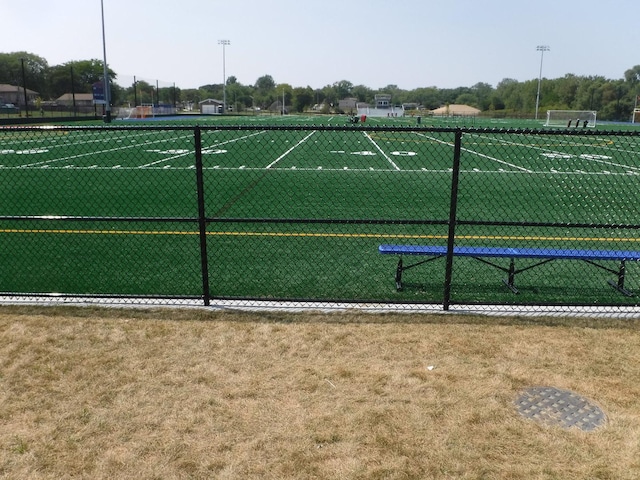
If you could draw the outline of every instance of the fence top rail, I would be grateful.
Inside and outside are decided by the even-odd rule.
[[[617,136],[636,137],[640,136],[640,130],[574,130],[531,128],[496,128],[474,127],[447,127],[417,126],[391,126],[351,125],[339,124],[329,125],[208,125],[93,125],[89,126],[67,125],[32,125],[0,126],[0,132],[35,132],[58,131],[194,131],[198,129],[202,131],[352,131],[375,132],[413,132],[487,134],[537,135],[554,136]]]

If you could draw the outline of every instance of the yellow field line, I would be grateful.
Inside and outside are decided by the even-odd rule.
[[[444,240],[449,238],[445,235],[411,234],[355,233],[315,233],[293,232],[243,232],[221,231],[219,232],[206,232],[210,236],[270,237],[303,237],[348,238],[382,238],[405,239],[433,239]],[[57,229],[0,229],[0,233],[10,233],[31,234],[35,233],[58,234],[94,235],[198,235],[199,231],[177,231],[101,230]],[[456,235],[456,239],[471,240],[518,240],[541,241],[575,241],[598,242],[615,242],[619,241],[640,242],[640,238],[600,237],[571,237],[498,235]]]
[[[127,230],[88,230],[66,229],[0,229],[0,233],[27,233],[66,234],[93,235],[197,235],[199,232],[189,231],[182,232],[178,231],[149,231]]]

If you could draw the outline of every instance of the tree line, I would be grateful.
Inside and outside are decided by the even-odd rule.
[[[355,98],[358,102],[372,103],[377,93],[391,94],[393,104],[411,104],[430,110],[449,104],[465,104],[473,106],[489,115],[526,117],[534,115],[538,93],[538,79],[522,81],[506,78],[494,86],[481,82],[469,87],[443,88],[432,86],[406,90],[392,84],[379,89],[372,89],[364,85],[355,85],[347,80],[341,80],[321,88],[295,87],[286,83],[277,83],[271,75],[262,75],[253,85],[244,85],[234,76],[229,76],[224,87],[228,107],[241,111],[251,108],[267,109],[275,102],[284,100],[290,111],[303,112],[316,106],[326,112],[339,113],[339,101],[346,98]],[[570,73],[555,79],[543,78],[540,83],[539,110],[597,110],[599,119],[625,121],[630,119],[640,93],[640,64],[625,71],[621,79],[610,79],[600,76],[578,76]],[[0,83],[22,86],[37,92],[42,100],[54,100],[66,93],[91,93],[93,83],[103,80],[103,62],[96,59],[68,62],[50,67],[46,59],[29,52],[0,53]],[[135,85],[123,86],[117,83],[117,73],[109,69],[109,75],[112,81],[111,96],[113,105],[138,105],[144,103],[163,103],[181,107],[195,104],[208,98],[223,100],[223,83],[203,85],[197,88],[183,89],[172,87],[161,87],[139,80]]]

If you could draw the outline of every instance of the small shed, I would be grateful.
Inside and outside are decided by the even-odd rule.
[[[200,110],[202,114],[218,114],[222,113],[223,107],[223,102],[216,99],[209,98],[199,102]]]

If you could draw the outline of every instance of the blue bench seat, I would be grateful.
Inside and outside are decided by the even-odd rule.
[[[555,260],[581,260],[613,274],[617,275],[617,281],[609,280],[609,284],[622,293],[628,296],[635,295],[624,287],[625,275],[625,261],[640,261],[640,251],[614,250],[564,249],[540,248],[479,247],[475,246],[454,246],[453,251],[453,256],[471,257],[507,273],[508,275],[504,282],[511,291],[518,293],[515,283],[515,275],[522,272]],[[448,251],[447,246],[401,245],[385,244],[379,246],[379,254],[392,254],[400,256],[396,272],[396,286],[397,290],[402,290],[402,275],[403,271],[447,255]],[[516,270],[515,260],[519,258],[526,259],[538,259],[542,261]],[[403,263],[402,255],[417,256],[428,256],[428,259],[409,265]],[[488,258],[510,258],[509,267],[505,267],[485,259]],[[605,261],[615,261],[620,262],[619,268],[614,270],[600,263]]]

